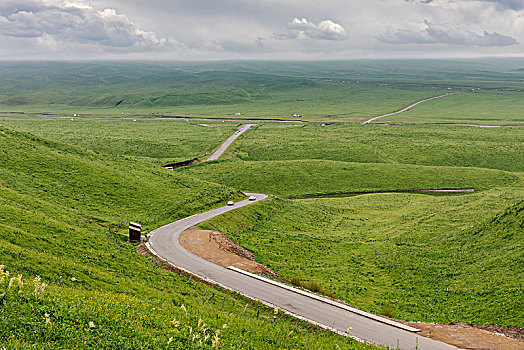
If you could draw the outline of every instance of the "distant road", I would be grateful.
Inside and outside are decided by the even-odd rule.
[[[447,94],[430,98],[419,101],[405,108],[398,111],[379,116],[370,119],[362,123],[362,124],[366,124],[370,123],[375,120],[386,117],[398,114],[405,112],[414,107],[425,102],[449,96],[454,94],[447,93]]]
[[[248,124],[242,126],[219,147],[217,151],[210,156],[207,160],[208,161],[212,161],[218,159],[227,149],[241,134],[257,125],[255,124]]]

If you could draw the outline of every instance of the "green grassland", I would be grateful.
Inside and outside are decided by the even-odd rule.
[[[147,163],[130,158],[110,156],[0,127],[0,261],[5,267],[0,274],[0,345],[16,349],[95,348],[127,349],[190,348],[283,348],[371,348],[316,329],[280,314],[275,316],[272,309],[253,302],[244,314],[245,298],[207,285],[208,291],[204,297],[204,285],[187,282],[187,278],[165,270],[135,252],[135,247],[125,242],[125,226],[114,232],[109,232],[109,227],[117,227],[119,220],[131,218],[145,222],[146,229],[222,204],[226,200],[240,197],[234,190],[164,170]],[[212,292],[216,294],[214,299],[208,299]],[[259,309],[261,318],[255,317]]]
[[[312,124],[290,127],[272,124],[264,124],[255,131],[241,136],[225,156],[256,161],[317,159],[364,163],[412,164],[434,166],[474,167],[524,172],[524,154],[522,150],[524,135],[520,128],[478,128],[462,126],[432,125],[366,125],[336,124],[325,126]]]
[[[124,221],[141,221],[145,230],[245,197],[238,190],[257,191],[273,195],[267,200],[222,215],[200,226],[220,231],[256,254],[258,261],[298,284],[315,288],[366,310],[405,320],[437,322],[456,321],[524,326],[522,301],[523,261],[524,136],[520,127],[478,128],[444,123],[521,125],[523,66],[521,60],[501,60],[450,61],[252,62],[189,63],[0,63],[0,120],[0,173],[0,261],[12,275],[0,277],[0,345],[10,348],[199,348],[211,348],[215,331],[220,331],[220,348],[352,348],[369,348],[281,315],[254,301],[244,314],[245,297],[210,286],[205,298],[204,287],[157,266],[125,242],[126,225],[110,232]],[[236,130],[236,122],[167,120],[163,116],[287,119],[297,112],[312,124],[264,123],[242,135],[220,160],[169,172],[158,165],[205,156]],[[430,102],[382,121],[420,123],[415,125],[357,125],[368,117],[398,110],[418,100],[450,91],[458,94]],[[476,192],[451,197],[408,193],[380,193],[359,195],[355,192],[474,188]],[[35,290],[37,274],[49,285],[44,294]],[[9,280],[22,273],[24,285],[15,281],[8,292]],[[321,198],[326,194],[341,194],[340,198]],[[73,112],[81,115],[71,122]]]
[[[395,111],[419,100],[449,92],[464,93],[480,87],[497,98],[497,89],[522,89],[524,78],[521,61],[508,59],[503,60],[453,61],[358,61],[324,62],[226,62],[191,64],[187,63],[47,63],[23,63],[5,62],[0,65],[0,112],[4,116],[66,116],[76,114],[86,117],[181,116],[206,116],[225,118],[289,118],[294,114],[302,114],[301,120],[318,121],[344,121],[361,122],[370,117]],[[511,123],[521,123],[521,118],[513,116],[513,111],[521,104],[499,104],[497,110],[501,123],[508,118]],[[482,122],[482,116],[463,108],[460,120]],[[449,114],[438,114],[439,120],[457,117],[452,109]],[[432,113],[421,114],[420,121],[431,122]]]
[[[415,194],[371,194],[345,198],[311,199],[295,201],[275,199],[235,211],[201,224],[202,228],[218,230],[256,254],[259,262],[268,266],[288,279],[306,286],[318,284],[325,293],[369,311],[406,320],[447,323],[457,321],[481,324],[523,325],[524,315],[521,286],[524,275],[521,268],[524,247],[522,238],[523,206],[521,200],[524,193],[522,187],[510,194],[506,189],[494,189],[481,193],[463,196],[446,197]]]
[[[186,174],[197,178],[216,182],[248,191],[273,194],[286,198],[292,198],[317,195],[385,191],[398,191],[428,189],[475,189],[479,190],[499,186],[510,186],[516,182],[518,178],[515,174],[502,171],[487,169],[408,165],[404,164],[369,163],[355,163],[335,161],[315,160],[261,161],[244,161],[233,160],[204,163],[190,168],[180,169],[179,173]]]
[[[118,91],[122,91],[118,97],[112,97],[109,104],[96,101],[86,101],[76,105],[71,102],[59,103],[54,101],[53,97],[47,96],[48,92],[38,92],[39,97],[25,91],[24,96],[29,101],[41,101],[40,104],[30,105],[18,100],[0,100],[0,112],[4,116],[17,115],[42,116],[72,116],[77,113],[82,117],[139,117],[146,116],[150,117],[163,116],[212,117],[235,119],[249,118],[264,119],[292,119],[292,114],[299,114],[303,117],[293,119],[310,121],[352,121],[361,122],[373,116],[390,112],[422,99],[435,96],[443,93],[441,89],[412,87],[399,88],[374,84],[353,84],[330,81],[314,81],[303,86],[299,85],[280,91],[271,85],[250,87],[261,91],[242,92],[246,95],[242,100],[230,99],[232,91],[220,91],[223,87],[217,86],[206,87],[201,81],[195,84],[200,89],[208,89],[201,92],[187,91],[186,87],[174,87],[166,88],[169,92],[167,96],[165,91],[146,91],[136,92],[136,96],[129,96],[125,86],[110,87],[111,97]],[[68,95],[76,96],[81,91],[59,91],[56,98],[62,101]],[[194,97],[193,95],[215,96],[217,93],[224,97],[210,100],[206,97]],[[144,96],[153,96],[146,102],[140,100]],[[117,106],[112,106],[122,100],[126,101]],[[53,102],[46,105],[48,98]]]
[[[2,180],[4,185],[21,193],[43,200],[51,201],[57,204],[71,207],[86,215],[110,218],[115,221],[128,220],[151,222],[160,211],[167,211],[199,193],[203,194],[211,193],[208,198],[214,198],[216,204],[227,199],[231,196],[239,196],[234,190],[192,178],[181,176],[173,176],[173,172],[129,158],[114,157],[22,133],[2,128],[2,148],[0,152],[0,158],[2,166]],[[202,208],[196,199],[185,204]]]
[[[445,98],[434,100],[420,105],[406,112],[385,118],[381,119],[376,122],[429,122],[452,123],[476,123],[480,125],[491,125],[495,126],[507,124],[510,125],[524,125],[524,92],[520,91],[482,91],[473,93],[465,93],[449,96]]]
[[[524,321],[521,285],[523,277],[520,266],[524,252],[522,222],[523,175],[522,134],[519,128],[480,129],[461,126],[431,125],[366,126],[337,124],[325,126],[316,124],[288,127],[266,123],[252,132],[241,137],[227,155],[228,159],[176,170],[181,173],[230,185],[240,189],[278,195],[270,201],[229,213],[200,225],[204,228],[218,230],[256,254],[259,262],[269,266],[286,278],[306,286],[320,285],[318,289],[366,310],[406,320],[437,322],[459,321],[482,324],[522,325]],[[439,196],[405,193],[354,194],[360,192],[411,190],[424,188],[433,189],[475,188],[477,193],[454,196]],[[349,194],[338,198],[322,198],[323,194]],[[303,196],[319,196],[311,199],[284,200]]]
[[[98,152],[116,155],[132,156],[161,165],[203,156],[216,148],[228,138],[236,129],[233,123],[193,122],[166,120],[147,120],[143,119],[131,120],[77,120],[73,122],[69,119],[63,120],[43,120],[9,119],[1,122],[6,126],[19,130],[25,131],[41,137],[72,144]]]
[[[314,159],[361,163],[407,164],[434,166],[475,167],[514,171],[524,171],[524,156],[520,146],[524,143],[524,136],[520,128],[477,128],[462,126],[434,125],[372,125],[334,124],[325,126],[315,123],[305,125],[292,124],[260,123],[259,127],[242,135],[223,157],[255,161]],[[215,148],[233,132],[235,124],[207,121],[191,122],[167,120],[107,121],[79,120],[33,120],[5,119],[2,124],[43,137],[73,144],[99,152],[139,157],[157,164],[164,164],[173,160],[184,160],[203,155]],[[207,124],[215,128],[205,127],[198,124]]]
[[[237,112],[251,117],[288,118],[295,113],[314,118],[329,116],[348,116],[359,121],[363,116],[369,116],[400,107],[412,101],[432,96],[441,92],[440,88],[430,87],[407,86],[402,89],[370,83],[361,84],[296,76],[283,76],[276,74],[266,74],[262,71],[248,72],[224,71],[222,65],[208,67],[213,70],[189,71],[187,66],[176,66],[88,64],[51,64],[36,66],[28,64],[6,64],[1,68],[0,111],[9,112],[68,115],[77,114],[93,116],[168,115],[197,115],[234,117]],[[379,98],[381,103],[368,103],[372,99]]]

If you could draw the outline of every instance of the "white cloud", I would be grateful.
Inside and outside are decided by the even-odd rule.
[[[288,25],[286,33],[279,34],[275,34],[275,38],[280,39],[305,39],[328,40],[344,40],[348,38],[348,36],[345,30],[341,25],[330,20],[326,20],[322,21],[317,24],[310,22],[304,18],[300,19],[295,17]]]
[[[95,10],[89,5],[80,1],[61,1],[28,0],[24,1],[9,1],[0,6],[0,33],[4,36],[18,38],[33,39],[40,43],[64,43],[78,44],[116,48],[149,49],[168,45],[175,42],[166,39],[158,38],[154,32],[146,31],[136,27],[127,16],[120,14],[114,9]]]
[[[321,3],[316,0],[151,0],[146,2],[138,0],[0,0],[0,59],[17,59],[21,58],[41,59],[155,59],[159,60],[182,59],[313,59],[436,57],[524,56],[524,45],[514,45],[517,41],[524,42],[524,0],[325,0]],[[423,19],[430,21],[429,25],[424,24]]]
[[[506,9],[519,10],[524,9],[524,0],[479,0],[481,1],[494,3],[502,9]]]
[[[517,45],[518,41],[514,38],[494,32],[492,33],[485,32],[482,34],[478,34],[461,27],[450,25],[452,24],[433,24],[426,20],[424,23],[425,28],[421,29],[415,29],[411,28],[394,30],[378,36],[378,39],[383,42],[393,44],[441,44],[471,46],[506,46]]]

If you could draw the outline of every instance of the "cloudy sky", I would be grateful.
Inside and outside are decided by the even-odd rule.
[[[166,60],[275,59],[317,59],[462,57],[509,56],[524,57],[524,0],[242,0],[0,0],[0,59],[143,59]]]

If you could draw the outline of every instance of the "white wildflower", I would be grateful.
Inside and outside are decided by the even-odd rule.
[[[213,348],[218,349],[220,340],[219,335],[220,334],[220,330],[217,330],[212,340],[212,347],[215,347]]]
[[[22,275],[18,275],[18,281],[19,293],[22,293],[23,283],[22,279]]]
[[[45,289],[47,286],[47,284],[43,282],[41,282],[41,280],[40,276],[36,276],[33,281],[34,285],[34,291],[33,293],[35,297],[39,297],[40,295],[44,293]]]

